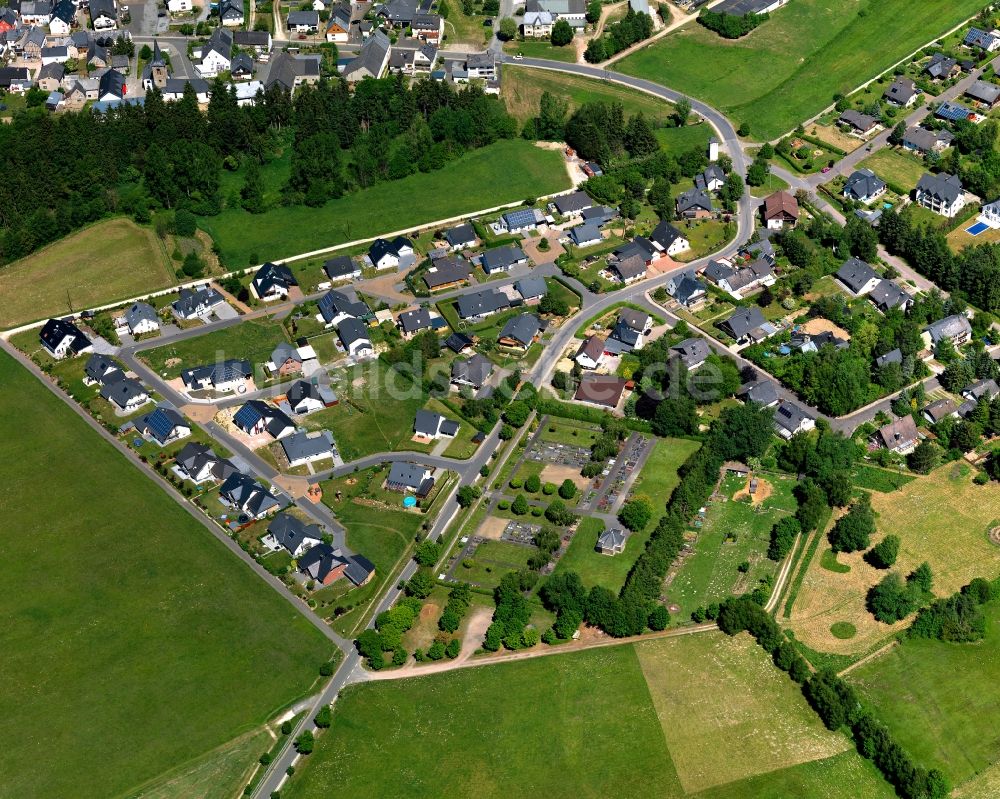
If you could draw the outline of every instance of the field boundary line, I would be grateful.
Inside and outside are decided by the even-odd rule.
[[[842,677],[858,667],[867,663],[885,654],[892,649],[901,644],[898,638],[894,638],[893,640],[858,660],[848,666],[837,674]]]

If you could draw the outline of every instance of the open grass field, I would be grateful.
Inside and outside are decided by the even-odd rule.
[[[402,450],[429,452],[432,446],[411,441],[416,411],[424,407],[427,397],[418,383],[411,383],[397,377],[380,359],[351,368],[344,372],[342,383],[335,388],[340,400],[338,405],[315,412],[305,418],[304,425],[311,430],[328,429],[333,433],[344,461],[383,451]]]
[[[689,125],[683,128],[673,127],[660,127],[654,131],[662,149],[671,154],[676,155],[696,147],[707,148],[708,141],[714,134],[713,129],[707,124]]]
[[[576,63],[576,48],[571,44],[554,48],[548,40],[534,40],[528,39],[523,41],[514,40],[504,43],[504,51],[509,54],[519,53],[529,58],[541,58],[572,63]]]
[[[928,768],[939,767],[956,786],[1000,760],[1000,728],[996,723],[996,708],[1000,698],[1000,603],[994,602],[987,606],[987,635],[982,642],[974,644],[955,644],[926,640],[909,640],[849,673],[848,680],[859,687],[875,707],[879,718],[888,725],[897,739],[916,761]],[[996,784],[996,774],[985,778]]]
[[[776,564],[766,558],[771,529],[777,520],[793,512],[796,506],[792,491],[795,483],[793,479],[771,474],[762,474],[760,479],[771,487],[771,495],[755,505],[731,499],[738,491],[745,489],[747,481],[733,476],[725,477],[720,491],[730,498],[722,503],[709,503],[704,525],[698,532],[692,553],[682,557],[677,573],[667,589],[668,600],[681,608],[681,617],[685,619],[698,607],[723,600],[731,594],[744,592],[755,587],[759,579],[776,572]],[[750,561],[750,570],[743,575],[736,569],[743,561]],[[735,534],[736,541],[725,541],[728,534]]]
[[[642,552],[649,537],[648,532],[628,535],[624,552],[614,556],[603,555],[595,549],[598,538],[606,527],[600,519],[584,517],[566,552],[558,562],[555,572],[576,572],[586,587],[601,585],[616,593],[620,590],[634,562]]]
[[[901,538],[900,553],[894,569],[905,575],[925,560],[930,564],[934,577],[933,592],[939,596],[951,594],[975,576],[994,577],[1000,574],[1000,549],[988,541],[987,532],[1000,518],[1000,496],[988,486],[975,486],[959,465],[949,464],[907,483],[899,490],[888,493],[872,492],[872,506],[878,514],[876,542],[889,533],[896,534]],[[839,571],[831,570],[829,559],[813,559],[792,610],[791,626],[799,640],[813,649],[839,654],[854,654],[868,651],[899,629],[907,627],[911,618],[892,626],[880,623],[865,609],[865,594],[885,574],[866,563],[862,553],[840,553],[836,559]],[[857,628],[857,634],[849,639],[838,639],[829,628],[836,622],[849,622]]]
[[[241,209],[227,209],[217,216],[203,218],[198,222],[212,237],[220,249],[222,262],[232,268],[245,267],[266,260],[276,260],[300,253],[416,226],[502,204],[560,191],[571,187],[560,152],[540,148],[520,139],[511,139],[473,151],[437,171],[412,175],[400,180],[383,183],[327,203],[319,209],[303,206],[271,208],[266,215],[253,216]]]
[[[980,0],[957,0],[947,3],[913,3],[909,0],[850,0],[801,0],[783,7],[752,33],[738,40],[726,40],[698,24],[688,25],[615,64],[618,70],[662,83],[712,104],[736,122],[748,122],[754,139],[760,140],[776,138],[830,105],[836,92],[846,93],[981,9]]]
[[[232,358],[248,360],[253,366],[258,367],[269,360],[271,353],[278,344],[288,340],[281,324],[264,319],[255,319],[241,322],[232,326],[142,352],[140,357],[161,375],[169,379],[178,377],[183,370]]]
[[[170,263],[152,228],[139,226],[129,219],[115,218],[95,224],[57,241],[25,258],[0,268],[0,328],[9,328],[38,319],[109,303],[170,286],[176,282]]]
[[[632,488],[633,493],[646,495],[653,501],[654,517],[657,521],[665,508],[666,503],[679,481],[677,472],[680,467],[700,446],[699,442],[682,439],[658,439],[651,454],[646,461]]]
[[[784,799],[807,796],[811,799],[888,799],[893,793],[871,767],[849,748],[847,738],[825,731],[796,689],[751,642],[710,634],[544,657],[402,680],[375,682],[348,688],[337,702],[333,725],[282,792],[284,799],[314,799],[366,790],[375,796],[448,797],[475,799],[529,795],[564,799],[647,796],[662,799]],[[669,718],[682,707],[688,712],[682,723],[670,725]],[[386,761],[406,765],[386,769]]]
[[[145,475],[125,461],[66,406],[5,355],[0,355],[0,504],[4,510],[5,571],[0,604],[3,693],[0,699],[0,735],[6,743],[0,756],[3,792],[13,796],[108,797],[128,793],[254,729],[309,690],[333,647],[311,624],[266,586]],[[44,430],[44,447],[33,433]]]
[[[540,436],[541,440],[581,447],[589,450],[600,431],[598,427],[578,421],[550,416],[546,418],[541,430]]]
[[[602,101],[608,103],[616,101],[622,104],[626,117],[642,112],[650,122],[666,119],[673,111],[672,105],[649,94],[608,82],[570,74],[512,66],[506,66],[504,72],[501,94],[509,111],[522,123],[528,119],[538,116],[541,96],[546,91],[568,103],[571,112],[585,103]],[[548,50],[559,49],[546,44]],[[696,139],[691,144],[698,143]]]
[[[922,160],[912,155],[891,148],[883,148],[864,159],[858,164],[859,168],[869,168],[891,186],[896,186],[906,191],[914,189],[921,176],[926,172]]]
[[[488,540],[478,546],[468,569],[464,564],[454,573],[458,579],[475,584],[480,587],[491,589],[495,588],[506,573],[526,568],[529,557],[535,552],[534,548],[506,541]]]

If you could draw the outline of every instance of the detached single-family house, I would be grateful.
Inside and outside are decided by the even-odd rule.
[[[444,20],[439,14],[418,13],[414,15],[411,25],[414,36],[431,44],[438,44],[444,36]]]
[[[276,85],[290,93],[294,93],[295,89],[303,84],[313,84],[318,83],[320,76],[320,63],[318,58],[307,56],[298,57],[286,52],[280,52],[274,59],[267,74],[264,86],[266,90]]]
[[[778,390],[777,385],[774,381],[765,379],[756,379],[742,386],[737,395],[741,399],[745,402],[751,402],[766,407],[775,407],[779,402]]]
[[[854,171],[848,178],[844,187],[843,194],[845,198],[868,204],[884,194],[887,188],[886,183],[877,176],[872,170],[865,168]]]
[[[949,398],[944,398],[933,402],[926,406],[922,412],[923,417],[931,424],[935,424],[949,417],[958,418],[958,406],[956,402]]]
[[[230,70],[232,61],[233,41],[233,33],[222,26],[215,29],[208,41],[201,49],[201,61],[195,66],[201,78],[212,78],[223,72]]]
[[[54,6],[48,21],[49,29],[50,34],[54,36],[68,36],[75,22],[76,12],[76,5],[70,0],[59,0]]]
[[[296,517],[286,512],[281,512],[268,524],[267,533],[260,541],[274,550],[281,546],[290,553],[293,558],[298,558],[311,548],[322,543],[322,530],[317,524],[306,524]]]
[[[346,64],[341,75],[350,83],[355,83],[366,78],[378,79],[385,71],[390,57],[391,43],[385,32],[379,29],[374,32],[363,44],[357,56]]]
[[[972,329],[967,317],[962,314],[954,314],[930,324],[923,331],[922,338],[927,349],[931,348],[943,340],[947,340],[957,347],[970,342],[972,335]]]
[[[345,43],[349,40],[352,17],[352,8],[350,3],[336,3],[332,8],[326,24],[325,38],[328,42]]]
[[[415,438],[425,441],[436,440],[440,438],[453,438],[458,434],[460,426],[458,422],[450,419],[440,414],[425,409],[421,409],[416,412],[413,428]]]
[[[695,273],[690,270],[685,272],[673,275],[665,287],[668,294],[680,305],[691,311],[697,311],[703,307],[707,298],[707,290],[704,284],[696,278]]]
[[[987,31],[974,27],[970,27],[963,40],[963,45],[970,48],[979,49],[987,53],[993,52],[1000,48],[1000,34],[996,31]]]
[[[884,448],[901,455],[906,455],[913,451],[919,442],[917,429],[912,416],[906,415],[883,426],[873,435],[872,443],[876,446]]]
[[[838,119],[838,123],[849,127],[855,132],[862,135],[868,134],[881,124],[879,118],[864,114],[852,109],[848,109],[843,112]]]
[[[318,385],[308,381],[300,380],[291,387],[286,394],[286,401],[292,412],[299,415],[303,415],[338,404],[338,400],[335,393],[327,386]]]
[[[719,323],[718,327],[734,339],[738,345],[745,345],[765,340],[776,332],[776,328],[767,321],[757,306],[737,308],[726,320]]]
[[[241,472],[235,472],[223,483],[219,490],[219,499],[231,507],[242,512],[252,519],[262,519],[280,509],[282,503],[266,488],[254,478]]]
[[[295,433],[281,440],[281,447],[290,468],[294,468],[300,466],[326,460],[337,461],[337,452],[332,433],[328,429],[313,433],[303,431]]]
[[[913,303],[913,298],[893,281],[884,278],[868,294],[869,301],[883,314],[895,309],[906,311]]]
[[[406,268],[414,263],[414,251],[412,243],[409,239],[400,236],[390,241],[385,239],[376,239],[371,246],[368,253],[368,259],[376,270]]]
[[[362,274],[361,266],[349,256],[345,255],[340,255],[326,261],[323,265],[324,272],[329,279],[335,282],[345,280],[359,279]]]
[[[135,422],[135,428],[144,437],[157,443],[162,447],[187,437],[191,435],[191,428],[187,421],[172,407],[165,405],[159,405],[158,407]]]
[[[290,32],[299,33],[313,33],[317,32],[319,25],[319,15],[317,11],[310,9],[311,10],[290,11],[287,16],[287,25]]]
[[[929,61],[924,70],[932,79],[937,80],[948,79],[958,74],[961,69],[956,59],[946,56],[940,52],[934,54]]]
[[[461,256],[450,256],[443,258],[437,258],[432,261],[432,266],[426,270],[422,276],[423,280],[429,291],[439,291],[458,286],[468,281],[471,275],[472,269],[469,263]]]
[[[1000,392],[1000,387],[995,379],[989,378],[979,380],[962,389],[961,393],[964,398],[978,403],[980,400],[992,401]]]
[[[248,80],[253,76],[254,68],[254,63],[252,58],[249,54],[240,52],[233,56],[230,69],[231,76],[234,81],[243,81]]]
[[[508,212],[502,215],[499,224],[510,233],[516,234],[534,230],[545,220],[542,214],[538,209],[529,208]]]
[[[51,46],[41,48],[40,56],[43,67],[53,65],[62,64],[69,60],[68,48],[64,46]]]
[[[904,149],[921,154],[935,152],[939,153],[951,146],[954,136],[949,130],[932,130],[922,127],[911,127],[905,133],[902,145]]]
[[[127,90],[125,76],[116,70],[112,69],[108,69],[101,76],[99,80],[98,101],[111,102],[119,101],[123,99]]]
[[[660,250],[670,256],[674,256],[692,249],[689,240],[676,228],[665,220],[661,220],[649,236],[649,240]]]
[[[93,348],[90,340],[73,322],[63,319],[49,319],[42,328],[39,335],[41,344],[52,357],[58,359],[76,356],[85,353],[92,352]]]
[[[624,258],[609,264],[607,270],[618,281],[626,285],[645,278],[647,274],[647,262],[639,255],[629,255]]]
[[[891,364],[902,364],[903,358],[901,350],[898,348],[895,349],[876,357],[874,362],[877,368],[881,368]]]
[[[771,230],[780,230],[786,227],[794,226],[797,222],[799,215],[799,210],[796,198],[787,192],[781,191],[772,194],[765,198],[762,207],[763,220],[767,228]]]
[[[724,186],[726,177],[721,167],[716,163],[711,163],[704,171],[695,176],[695,188],[709,192],[719,191]]]
[[[374,348],[369,336],[367,326],[355,318],[349,317],[343,319],[339,324],[337,330],[340,341],[345,351],[351,356],[357,359],[371,358],[375,353]]]
[[[788,440],[797,433],[806,432],[815,428],[815,419],[799,406],[788,401],[781,401],[775,409],[773,418],[775,430],[783,439]]]
[[[592,372],[588,372],[583,375],[574,395],[576,401],[612,409],[617,407],[629,385],[629,381],[614,375],[603,375]]]
[[[172,304],[172,310],[175,317],[181,320],[189,320],[207,317],[212,313],[215,307],[225,302],[224,297],[217,291],[206,285],[193,290],[185,288],[180,290],[179,299]]]
[[[552,201],[551,206],[557,213],[563,216],[571,218],[580,217],[586,209],[593,207],[593,200],[583,191],[578,190],[569,194],[563,195],[556,198]]]
[[[547,39],[551,37],[552,29],[556,20],[553,14],[547,11],[531,11],[525,13],[523,19],[523,34],[525,38],[542,38]]]
[[[700,338],[689,338],[671,347],[670,352],[680,359],[681,363],[690,371],[694,371],[704,364],[711,353],[711,349],[706,341]]]
[[[386,479],[386,489],[400,492],[412,492],[418,495],[427,495],[433,486],[432,470],[423,465],[405,461],[394,461]]]
[[[479,242],[474,227],[468,223],[464,223],[446,231],[444,237],[450,248],[454,251],[471,248]]]
[[[981,80],[977,80],[965,91],[965,95],[973,99],[981,107],[991,110],[1000,98],[1000,86],[994,83]]]
[[[883,96],[889,103],[897,107],[907,108],[911,106],[915,101],[919,93],[914,81],[909,78],[897,77],[884,93]]]
[[[709,279],[714,279],[718,286],[736,299],[743,299],[754,290],[762,286],[769,286],[774,284],[776,277],[770,264],[763,259],[759,259],[737,269],[727,268],[717,262]],[[705,273],[708,277],[712,263]]]
[[[242,0],[219,0],[218,11],[222,25],[228,27],[241,27],[244,23],[244,8]]]
[[[462,295],[456,300],[456,308],[461,319],[469,321],[479,321],[510,307],[510,302],[506,295],[494,289],[490,288],[476,292]]]
[[[206,365],[182,371],[181,376],[182,382],[188,390],[206,390],[210,389],[220,393],[230,393],[236,391],[244,392],[253,376],[253,366],[246,360],[231,359],[212,365]]]
[[[498,337],[498,344],[504,347],[526,351],[539,337],[543,328],[541,320],[535,314],[525,313],[513,317],[507,320]]]
[[[269,361],[266,365],[268,370],[272,375],[281,376],[287,376],[301,373],[303,369],[304,358],[296,347],[286,342],[280,342],[271,353]]]
[[[88,386],[97,385],[103,385],[117,381],[124,376],[118,363],[108,356],[100,353],[92,353],[84,366],[83,384]]]
[[[478,390],[487,382],[492,374],[494,367],[491,361],[477,353],[466,359],[457,359],[452,363],[451,378],[452,383],[459,386],[468,386]]]
[[[599,368],[604,361],[605,353],[605,341],[597,336],[593,335],[585,340],[580,346],[574,358],[575,362],[583,369],[593,370]]]
[[[272,48],[272,39],[271,34],[267,31],[250,31],[238,30],[234,32],[234,44],[240,49],[253,52],[257,55],[265,54],[270,52]]]
[[[93,27],[95,31],[105,31],[117,28],[118,16],[118,8],[115,0],[90,0],[89,7]]]
[[[548,287],[544,278],[537,276],[527,276],[514,282],[514,288],[521,297],[525,305],[537,305],[540,301],[548,292]]]
[[[520,247],[513,245],[507,245],[485,251],[481,257],[482,268],[488,274],[494,274],[500,272],[507,272],[516,266],[527,264],[528,258]]]
[[[434,320],[428,308],[424,307],[401,312],[397,318],[397,325],[402,334],[404,339],[409,340],[415,335],[426,330],[430,330],[434,328]]]
[[[627,539],[625,531],[619,528],[613,528],[604,531],[598,538],[596,546],[596,550],[603,555],[613,556],[624,552]]]
[[[346,555],[340,550],[322,543],[312,547],[298,559],[299,570],[318,585],[327,586],[344,576],[355,586],[365,585],[370,581],[375,573],[375,566],[366,558],[360,555]]]
[[[586,222],[585,223],[575,226],[569,231],[569,239],[576,247],[589,247],[601,243],[603,239],[600,226],[596,223]]]
[[[149,396],[142,384],[131,378],[123,377],[113,382],[104,384],[99,392],[101,397],[117,406],[120,411],[131,412],[136,410],[150,400]]]
[[[410,25],[417,13],[417,0],[388,0],[390,1],[375,7],[375,16],[396,28],[404,28]]]
[[[257,272],[251,282],[250,287],[252,294],[262,301],[269,301],[288,298],[290,288],[299,284],[290,267],[284,264],[277,264],[267,261]]]
[[[858,297],[869,293],[880,283],[882,279],[869,264],[855,257],[850,257],[836,273],[836,278],[852,293]]]
[[[280,439],[295,432],[294,422],[280,409],[261,400],[252,399],[246,402],[233,416],[233,425],[248,435],[255,436],[266,432],[274,439]]]
[[[360,300],[352,299],[341,291],[331,290],[319,300],[318,305],[319,314],[326,327],[332,327],[347,319],[364,319],[371,315],[371,311],[367,304]]]
[[[714,203],[704,189],[693,188],[678,195],[675,202],[677,216],[686,219],[699,219],[711,217],[715,211]]]
[[[176,454],[174,469],[178,476],[197,485],[207,482],[216,482],[223,481],[238,470],[233,464],[217,455],[208,445],[196,442],[189,442]]]

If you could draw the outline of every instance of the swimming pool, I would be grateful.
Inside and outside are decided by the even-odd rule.
[[[981,222],[978,222],[966,229],[966,232],[972,236],[976,236],[989,229],[989,225]]]

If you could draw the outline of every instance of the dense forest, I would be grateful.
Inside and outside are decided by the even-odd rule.
[[[258,166],[270,160],[285,142],[291,141],[291,172],[280,202],[318,206],[345,193],[417,172],[437,169],[464,152],[517,134],[517,124],[500,101],[471,86],[457,92],[447,84],[425,80],[410,86],[399,76],[361,82],[352,94],[340,79],[298,88],[294,97],[273,86],[255,106],[238,107],[234,92],[217,79],[206,114],[201,111],[189,86],[182,100],[166,104],[157,90],[148,94],[144,106],[123,105],[104,114],[87,112],[51,115],[38,108],[16,114],[10,125],[0,126],[4,180],[0,188],[0,264],[11,261],[110,213],[127,213],[146,223],[158,208],[186,209],[200,215],[219,214],[224,201],[219,191],[221,172],[247,164],[240,202],[251,214],[267,211]]]

